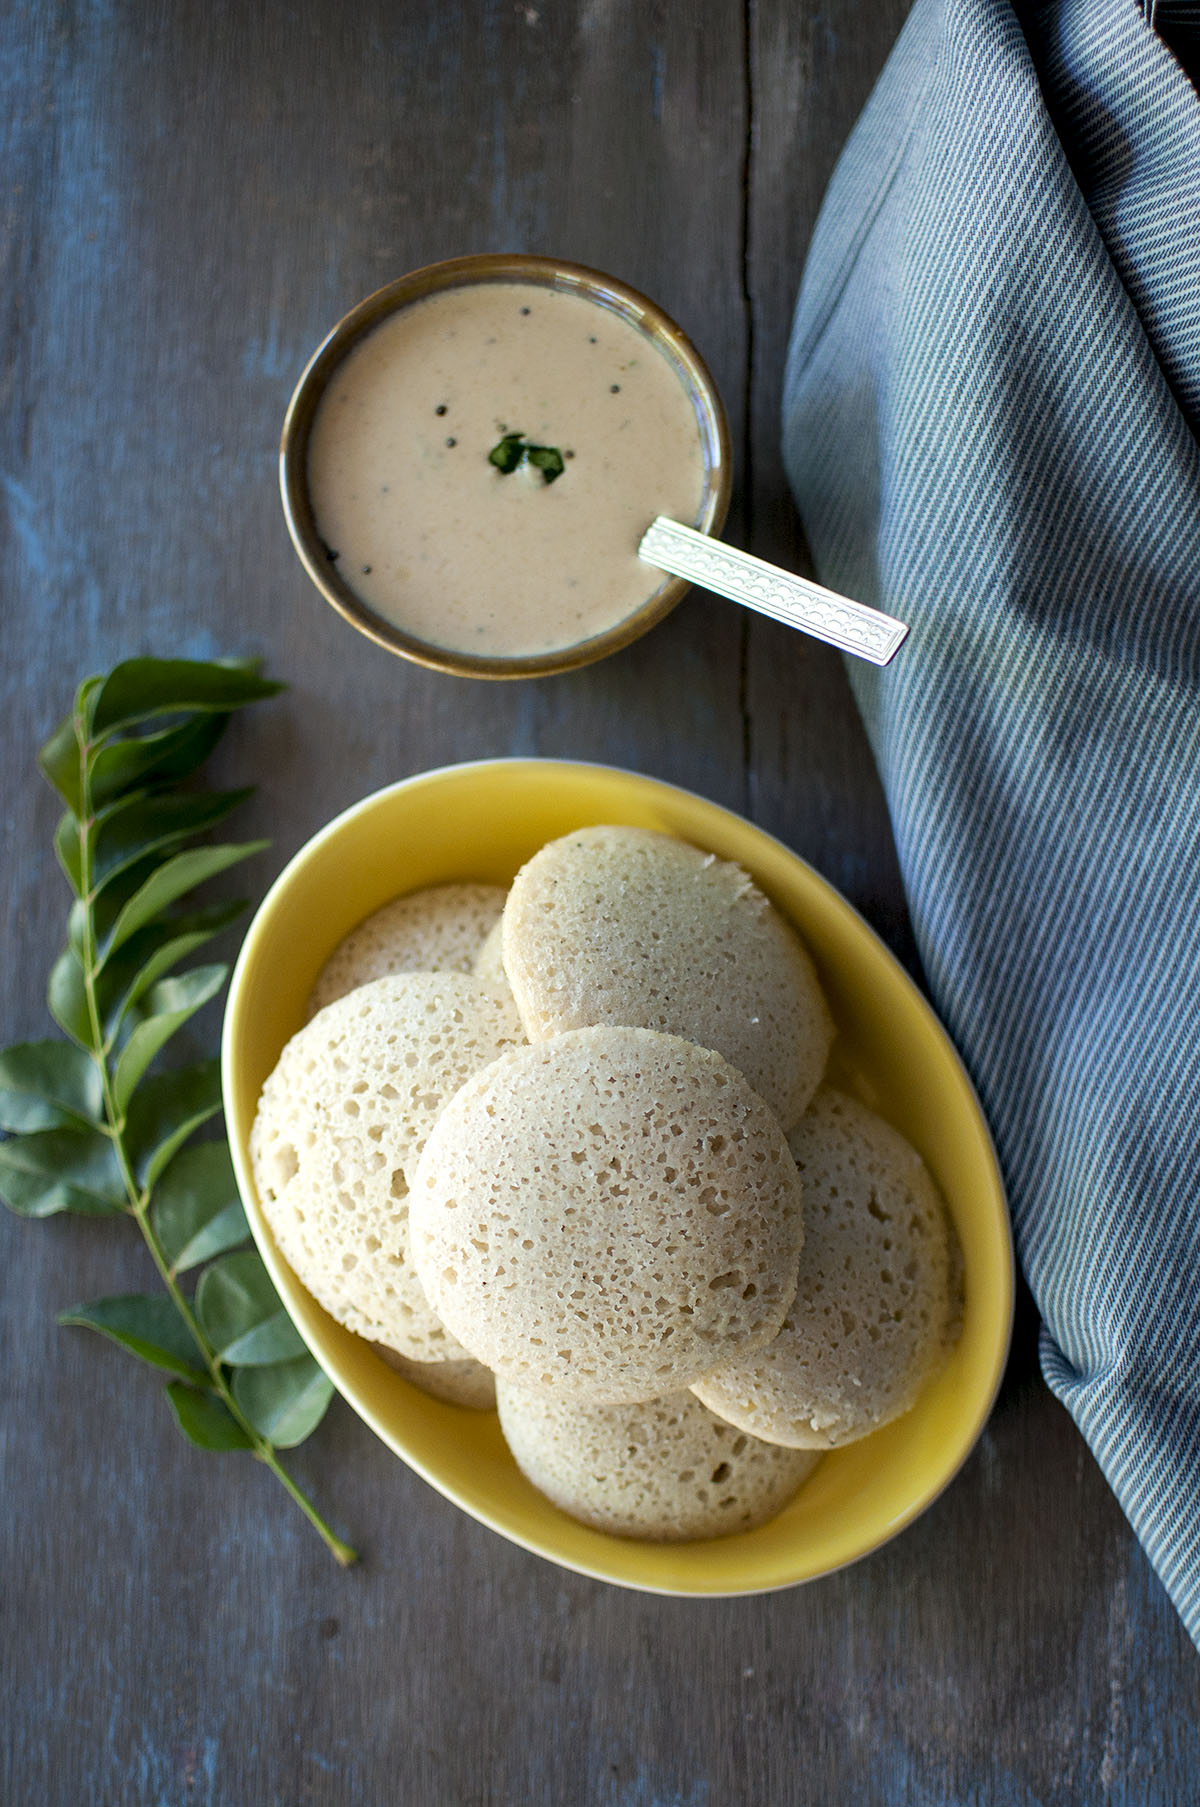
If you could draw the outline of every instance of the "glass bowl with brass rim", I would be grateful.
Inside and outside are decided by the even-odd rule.
[[[655,779],[602,765],[544,759],[494,759],[428,771],[364,798],[309,839],[277,879],[250,925],[231,981],[223,1034],[223,1086],[230,1147],[247,1214],[264,1260],[305,1341],[336,1387],[387,1446],[448,1499],[502,1536],[568,1569],[626,1587],[673,1595],[718,1596],[772,1591],[824,1576],[879,1549],[929,1508],[962,1467],[987,1421],[1005,1366],[1013,1310],[1014,1258],[1003,1186],[986,1123],[963,1065],[931,1008],[898,962],[848,902],[805,861],[745,819],[703,798]],[[829,1077],[891,1122],[921,1154],[946,1200],[961,1246],[964,1292],[961,1333],[946,1363],[907,1413],[865,1438],[829,1451],[780,1515],[751,1531],[687,1543],[652,1543],[606,1534],[569,1517],[532,1486],[507,1451],[496,1414],[448,1404],[416,1388],[319,1306],[283,1259],[265,1221],[254,1184],[248,1144],[259,1094],[285,1043],[304,1024],[310,988],[333,948],[360,921],[399,894],[442,883],[474,881],[505,885],[545,842],[589,824],[622,824],[665,832],[740,864],[803,934],[815,961],[838,1031]]]
[[[663,619],[690,588],[686,581],[646,569],[646,597],[614,624],[586,638],[548,650],[507,655],[460,650],[410,632],[369,605],[348,582],[319,532],[309,481],[309,452],[314,423],[323,396],[348,355],[381,323],[404,308],[446,290],[485,283],[531,284],[584,298],[620,317],[647,338],[674,370],[692,407],[703,464],[703,485],[696,517],[687,523],[708,534],[718,535],[724,523],[731,491],[731,454],[727,421],[719,392],[701,357],[681,329],[652,301],[622,282],[586,266],[533,255],[481,254],[439,262],[409,273],[366,297],[335,326],[311,357],[295,389],[285,417],[280,446],[280,482],[284,512],[294,547],[315,587],[347,621],[378,644],[421,665],[456,675],[495,679],[537,676],[579,668],[626,647]],[[657,511],[651,506],[645,526]]]

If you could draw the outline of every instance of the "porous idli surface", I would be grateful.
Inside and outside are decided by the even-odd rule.
[[[678,1541],[717,1537],[752,1529],[775,1516],[787,1504],[820,1458],[816,1453],[767,1444],[722,1421],[687,1390],[635,1404],[599,1405],[566,1399],[553,1392],[516,1387],[502,1381],[497,1384],[497,1402],[502,1430],[516,1463],[533,1485],[571,1516],[610,1534],[656,1541]]]
[[[410,971],[455,971],[470,974],[479,949],[500,917],[506,897],[505,888],[483,883],[450,883],[414,891],[391,901],[358,924],[335,949],[318,976],[309,999],[308,1016],[360,986],[379,978]]]
[[[503,963],[503,920],[500,916],[482,944],[473,963],[472,972],[479,983],[504,991],[511,991]]]
[[[496,1405],[496,1389],[494,1377],[482,1364],[469,1357],[440,1361],[414,1361],[380,1345],[376,1345],[377,1351],[388,1366],[418,1389],[441,1401],[477,1410],[493,1410]]]
[[[828,1448],[857,1440],[907,1411],[945,1357],[959,1318],[953,1232],[940,1194],[919,1155],[897,1131],[859,1101],[830,1087],[823,1087],[789,1141],[804,1186],[806,1238],[796,1294],[775,1341],[694,1383],[697,1396],[716,1413],[755,1436],[799,1448]]]
[[[575,1031],[507,1053],[464,1084],[435,1123],[416,1169],[410,1203],[414,1258],[431,1307],[467,1350],[496,1373],[519,1384],[552,1387],[598,1402],[632,1401],[679,1389],[739,1351],[761,1347],[777,1333],[793,1294],[803,1233],[801,1186],[779,1122],[745,1078],[719,1054],[674,1036],[637,1028],[602,1027]]]
[[[348,1329],[420,1362],[467,1356],[429,1306],[412,1262],[406,1169],[411,1171],[442,1106],[468,1076],[522,1038],[515,1008],[462,974],[413,973],[376,980],[326,1007],[290,1040],[262,1090],[249,1142],[260,1206],[284,1257],[317,1301]]]
[[[530,1041],[539,1041],[571,1029],[598,1024],[635,1025],[682,1036],[719,1052],[747,1076],[787,1128],[799,1120],[823,1075],[834,1029],[812,960],[797,933],[740,867],[663,833],[619,826],[582,828],[547,844],[518,872],[503,912],[503,962]]]
[[[503,963],[503,921],[500,917],[484,942],[477,956],[472,970],[477,983],[495,991],[509,1000],[515,1011],[516,1007],[514,996]]]

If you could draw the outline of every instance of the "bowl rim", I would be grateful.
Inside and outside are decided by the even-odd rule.
[[[410,304],[446,289],[485,282],[528,282],[586,296],[617,313],[656,342],[674,366],[695,408],[705,457],[705,484],[696,530],[716,536],[724,525],[732,489],[732,453],[728,420],[717,385],[692,341],[665,311],[636,288],[591,266],[540,255],[517,253],[478,253],[420,266],[372,292],[343,315],[319,343],[300,375],[286,410],[279,446],[279,481],[283,511],[293,546],[314,586],[342,617],[376,644],[415,663],[451,675],[497,680],[549,675],[580,668],[626,647],[667,617],[692,586],[685,580],[667,575],[641,605],[605,632],[545,654],[486,656],[442,647],[409,633],[372,610],[337,572],[318,533],[307,482],[307,450],[315,413],[328,384],[345,357],[379,322]]]
[[[600,775],[631,782],[649,792],[668,793],[727,819],[793,864],[894,975],[940,1050],[972,1118],[993,1207],[988,1227],[998,1233],[997,1270],[988,1276],[996,1295],[997,1332],[991,1345],[985,1384],[978,1386],[974,1408],[956,1435],[954,1459],[889,1519],[882,1533],[836,1562],[766,1582],[732,1586],[685,1585],[611,1573],[599,1555],[595,1561],[565,1554],[469,1500],[431,1463],[400,1442],[367,1400],[335,1373],[328,1374],[338,1392],[388,1448],[449,1501],[506,1540],[565,1569],[613,1585],[671,1598],[732,1598],[777,1592],[836,1574],[881,1550],[934,1504],[957,1477],[979,1441],[995,1407],[1011,1348],[1015,1308],[1016,1264],[1012,1228],[999,1161],[979,1096],[962,1059],[929,1001],[872,926],[836,887],[786,843],[735,811],[685,787],[606,762],[515,755],[449,763],[382,786],[343,809],[295,850],[267,891],[248,928],[233,969],[225,1009],[221,1048],[221,1073],[230,1149],[237,1181],[256,1246],[290,1312],[297,1293],[323,1315],[277,1249],[258,1202],[247,1151],[250,1123],[243,1112],[235,1080],[239,1014],[243,1011],[246,976],[296,873],[360,816],[383,807],[394,796],[441,781],[518,768]],[[639,1546],[680,1550],[731,1541],[723,1538],[686,1544]],[[304,1322],[296,1325],[318,1363],[328,1361],[328,1353],[312,1347]],[[593,1530],[604,1546],[634,1542]]]

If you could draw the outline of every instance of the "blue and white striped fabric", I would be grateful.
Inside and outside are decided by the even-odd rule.
[[[1043,1372],[1084,1433],[1195,1640],[1200,1644],[1200,446],[1200,96],[1155,25],[1166,21],[1170,0],[1059,0],[1014,11],[1009,0],[919,0],[834,176],[811,249],[792,335],[784,399],[784,455],[820,577],[829,585],[908,620],[913,632],[891,668],[878,673],[852,660],[854,685],[887,791],[910,906],[932,994],[982,1096],[1005,1170],[1022,1264],[1043,1318]],[[1176,7],[1180,54],[1196,7]]]

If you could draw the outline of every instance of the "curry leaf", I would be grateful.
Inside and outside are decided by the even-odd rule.
[[[104,1106],[101,1073],[95,1061],[86,1050],[58,1039],[19,1044],[0,1052],[0,1129],[23,1132],[96,1124],[102,1118]]]
[[[71,1039],[85,1049],[91,1046],[91,1028],[85,977],[79,955],[69,946],[54,964],[48,984],[47,999],[49,1010],[54,1019]]]
[[[76,818],[84,813],[82,803],[82,757],[74,716],[69,716],[60,723],[39,754],[38,763],[42,771]]]
[[[524,434],[520,432],[506,433],[489,452],[488,460],[502,474],[507,475],[515,471],[522,462],[524,455]]]
[[[148,795],[139,792],[116,803],[102,814],[96,826],[91,876],[93,889],[98,891],[118,873],[146,855],[212,829],[252,794],[250,788],[227,792],[160,793]]]
[[[224,1256],[204,1270],[196,1288],[195,1307],[200,1323],[221,1359],[233,1365],[264,1365],[292,1359],[306,1353],[306,1347],[290,1320],[258,1253],[250,1250]]]
[[[488,461],[503,475],[512,474],[525,462],[540,471],[545,483],[550,484],[563,474],[565,467],[563,455],[558,448],[539,445],[527,441],[523,433],[510,431],[488,452]]]
[[[563,455],[557,448],[529,444],[526,449],[526,457],[529,464],[540,471],[546,484],[551,483],[563,474],[565,467]]]
[[[178,915],[148,925],[130,938],[106,964],[98,976],[97,991],[106,1038],[111,1039],[125,1016],[146,991],[183,959],[200,948],[238,917],[246,907],[245,901],[237,900]]]
[[[96,696],[92,718],[92,733],[107,734],[157,715],[187,710],[224,712],[276,694],[282,687],[279,683],[259,677],[252,664],[245,661],[213,662],[149,659],[133,659],[117,665],[105,678]]]
[[[164,862],[160,856],[151,853],[123,869],[97,894],[88,899],[79,898],[71,906],[68,917],[68,940],[84,956],[90,931],[92,944],[98,959],[104,959],[113,928],[125,907]]]
[[[177,854],[155,869],[123,907],[105,941],[102,960],[106,959],[132,935],[152,921],[190,890],[270,844],[260,840],[243,844],[202,847]]]
[[[88,783],[93,807],[101,808],[130,789],[173,783],[195,771],[214,749],[229,723],[230,715],[213,713],[191,718],[177,725],[125,738],[111,739],[101,744],[88,758]]]
[[[0,1144],[0,1195],[13,1211],[23,1216],[46,1217],[66,1210],[92,1215],[109,1214],[126,1208],[128,1202],[124,1180],[112,1139],[98,1131],[58,1128],[18,1135]]]
[[[133,1031],[118,1057],[113,1076],[113,1097],[118,1112],[124,1111],[149,1064],[174,1033],[206,1002],[220,990],[229,970],[223,963],[197,967],[182,976],[161,980],[146,993],[145,1014]]]
[[[227,1143],[207,1142],[183,1148],[168,1165],[156,1188],[152,1209],[153,1223],[164,1252],[173,1270],[179,1273],[238,1246],[249,1239],[250,1231],[242,1206]]]
[[[238,1404],[255,1429],[277,1447],[290,1448],[306,1439],[317,1426],[329,1405],[333,1390],[331,1383],[312,1356],[307,1353],[290,1361],[257,1367],[239,1367],[233,1378],[233,1392]]]
[[[63,1325],[93,1328],[148,1363],[206,1387],[211,1379],[202,1364],[199,1348],[168,1296],[139,1294],[114,1296],[76,1306],[59,1314],[57,1321]]]
[[[165,1389],[180,1429],[193,1444],[207,1451],[221,1453],[253,1448],[252,1440],[222,1401],[181,1381],[173,1381]]]
[[[81,896],[83,888],[82,862],[82,836],[79,822],[73,814],[69,812],[60,819],[55,835],[54,844],[56,856],[77,897]]]
[[[71,713],[61,722],[38,754],[38,764],[43,773],[77,817],[85,815],[83,791],[85,760],[84,750],[89,738],[96,695],[103,682],[102,676],[93,676],[83,681],[78,688]]]
[[[200,1127],[221,1109],[219,1062],[215,1059],[151,1076],[139,1088],[131,1102],[126,1125],[126,1138],[138,1184],[145,1189],[152,1188],[178,1149]]]

